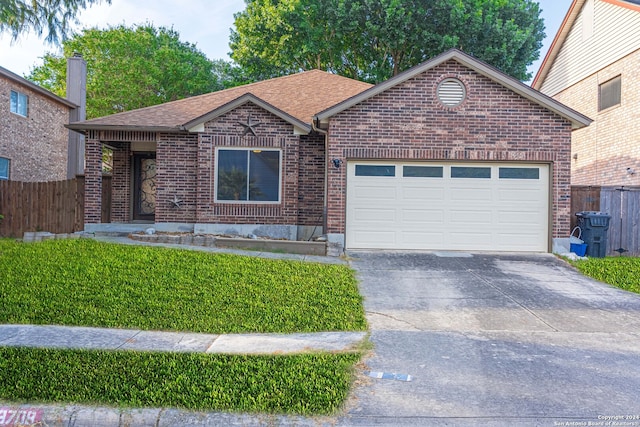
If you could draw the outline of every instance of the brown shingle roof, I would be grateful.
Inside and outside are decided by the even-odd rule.
[[[287,76],[272,79],[149,107],[120,113],[69,125],[69,127],[77,130],[90,129],[112,129],[116,128],[145,130],[180,129],[184,126],[245,95],[250,94],[303,123],[310,124],[314,114],[345,100],[371,87],[370,84],[318,70],[312,70]]]

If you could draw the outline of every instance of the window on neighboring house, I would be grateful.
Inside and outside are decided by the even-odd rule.
[[[280,184],[281,154],[280,150],[248,149],[217,149],[216,201],[259,202],[280,202]]]
[[[12,90],[10,97],[10,112],[26,117],[28,116],[28,96],[22,93]]]
[[[599,89],[599,111],[601,111],[620,104],[621,102],[621,76],[618,76],[608,81],[600,84]]]
[[[9,179],[10,167],[10,159],[6,158],[0,157],[0,180],[7,180]]]

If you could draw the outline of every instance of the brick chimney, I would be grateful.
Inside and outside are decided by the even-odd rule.
[[[82,121],[86,120],[86,87],[87,65],[81,54],[75,53],[73,57],[67,59],[67,77],[66,88],[68,100],[80,107],[71,110],[69,119],[70,123]],[[76,175],[84,175],[84,161],[85,139],[84,135],[74,131],[69,131],[68,154],[68,163],[67,172],[68,178],[75,178]]]

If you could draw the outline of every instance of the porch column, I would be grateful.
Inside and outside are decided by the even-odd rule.
[[[85,189],[84,224],[96,224],[101,223],[102,195],[102,149],[100,140],[98,138],[99,133],[90,131],[87,134],[85,149]]]

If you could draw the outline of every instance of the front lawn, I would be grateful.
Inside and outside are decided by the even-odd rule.
[[[213,355],[194,353],[161,353],[118,351],[49,350],[22,348],[0,348],[0,400],[36,402],[60,402],[132,407],[171,407],[202,411],[230,411],[280,413],[311,415],[336,413],[347,396],[353,374],[353,365],[361,358],[359,353],[329,354],[308,354],[289,356],[259,356]]]
[[[51,240],[38,243],[23,243],[0,239],[0,323],[25,324],[48,324],[199,332],[203,333],[300,332],[366,330],[366,322],[354,272],[346,266],[288,261],[152,247],[109,244],[88,239],[70,240]]]
[[[640,258],[624,257],[608,257],[604,258],[590,258],[586,260],[579,260],[571,262],[575,267],[584,274],[593,278],[631,292],[640,293]]]
[[[54,240],[37,243],[23,243],[0,239],[0,323],[49,324],[217,333],[348,331],[367,329],[364,313],[354,274],[348,267],[161,248],[110,244],[89,240]],[[195,410],[282,413],[312,415],[333,413],[341,407],[353,379],[354,365],[361,357],[360,351],[337,354],[321,353],[284,356],[246,356],[211,354],[18,348],[0,347],[0,401],[74,403],[138,407],[175,407]]]

